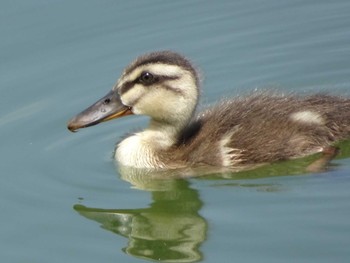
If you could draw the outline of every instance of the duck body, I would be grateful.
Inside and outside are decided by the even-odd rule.
[[[198,114],[191,121],[178,135],[173,144],[163,144],[162,133],[145,131],[132,135],[117,145],[115,158],[124,165],[143,168],[175,168],[200,165],[206,165],[232,167],[240,167],[301,157],[323,151],[328,146],[339,140],[347,138],[350,133],[350,100],[324,95],[315,95],[304,98],[293,96],[285,96],[268,93],[264,94],[260,93],[244,97],[224,101]]]
[[[199,80],[193,65],[184,57],[172,51],[161,51],[141,56],[126,69],[111,92],[93,105],[72,119],[67,126],[73,131],[79,128],[91,126],[100,122],[131,114],[147,115],[151,117],[149,126],[143,131],[134,134],[121,141],[117,146],[115,153],[116,160],[123,165],[137,168],[170,169],[208,165],[218,167],[236,168],[301,157],[319,152],[323,152],[325,148],[339,140],[350,137],[350,99],[320,94],[303,97],[294,95],[283,95],[270,92],[261,92],[242,97],[225,100],[197,114],[195,112],[199,95]]]
[[[202,162],[218,166],[229,166],[233,167],[243,165],[270,162],[300,157],[319,152],[336,141],[348,137],[350,133],[350,123],[349,119],[350,107],[350,101],[323,95],[317,95],[304,98],[289,96],[282,96],[267,94],[255,94],[248,97],[225,101],[199,115],[196,121],[199,127],[193,141],[189,140],[191,156],[194,162]],[[347,109],[347,113],[340,117],[339,105]],[[182,147],[187,148],[186,139]],[[202,156],[200,152],[208,153]],[[213,137],[216,142],[213,146]]]

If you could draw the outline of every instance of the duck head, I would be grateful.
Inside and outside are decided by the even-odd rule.
[[[138,58],[126,68],[114,87],[108,94],[86,109],[71,119],[68,123],[68,129],[73,132],[79,129],[95,125],[99,123],[131,114],[142,115],[148,115],[154,123],[165,124],[180,128],[187,124],[193,114],[196,107],[199,94],[198,82],[199,82],[197,74],[194,68],[188,60],[177,53],[169,51],[161,51],[147,54]]]

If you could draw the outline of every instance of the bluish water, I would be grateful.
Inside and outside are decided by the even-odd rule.
[[[350,158],[341,158],[333,161],[329,171],[317,174],[296,174],[295,163],[274,165],[251,173],[238,174],[227,179],[207,178],[183,180],[157,180],[121,176],[111,157],[115,142],[129,131],[146,125],[147,117],[131,117],[104,124],[73,134],[65,130],[68,119],[106,93],[112,86],[125,66],[137,56],[147,51],[170,49],[178,51],[190,57],[201,70],[203,77],[202,104],[211,103],[221,98],[271,86],[284,92],[305,93],[324,91],[342,95],[350,95],[350,1],[325,1],[134,1],[2,0],[0,6],[0,68],[1,112],[0,119],[1,151],[1,175],[0,194],[1,213],[0,262],[140,262],[149,259],[216,262],[350,262]],[[343,152],[347,152],[348,144],[343,144]]]

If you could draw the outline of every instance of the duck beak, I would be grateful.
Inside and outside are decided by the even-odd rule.
[[[120,96],[117,91],[112,90],[108,94],[86,109],[71,119],[68,123],[67,127],[70,131],[74,132],[81,128],[83,128],[95,125],[99,123],[124,116],[132,114],[131,107],[124,105],[121,101]]]

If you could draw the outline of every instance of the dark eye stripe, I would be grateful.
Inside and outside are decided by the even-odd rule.
[[[120,90],[119,94],[121,95],[127,92],[136,84],[140,84],[139,77],[135,79],[136,80],[125,82],[123,85],[120,89]],[[157,84],[160,84],[169,80],[175,80],[180,78],[177,76],[155,76],[157,79]],[[170,88],[172,87],[168,85],[164,85],[164,89],[165,88],[169,90],[173,90],[178,93],[179,89],[175,88]]]
[[[152,77],[153,79],[151,83],[149,84],[147,84],[141,81],[141,76],[134,81],[134,82],[139,83],[141,83],[148,86],[149,85],[151,85],[155,83],[160,83],[164,82],[168,80],[174,80],[179,79],[179,76],[173,76],[159,75],[161,76],[155,75],[153,73]]]
[[[119,94],[121,95],[127,92],[135,85],[135,81],[127,81],[129,82],[125,82],[121,88],[120,87],[120,91]]]

